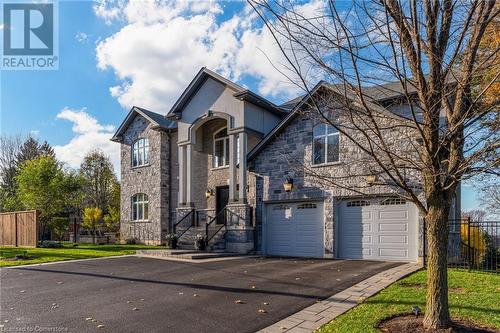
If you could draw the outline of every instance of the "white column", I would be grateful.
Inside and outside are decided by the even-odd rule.
[[[247,159],[246,161],[247,155],[247,133],[241,132],[239,135],[239,201],[242,203],[246,203],[247,199]]]
[[[236,138],[235,134],[229,134],[229,203],[236,201],[237,197],[236,188],[237,179],[236,181],[236,160],[237,162],[236,155],[237,153]]]
[[[178,198],[179,206],[183,206],[185,203],[185,192],[186,194],[185,187],[186,183],[185,182],[185,146],[178,146],[178,155],[179,177],[179,181]]]
[[[193,171],[192,173],[193,163],[193,146],[192,144],[188,144],[187,146],[186,144],[186,204],[189,205],[193,205],[192,186],[192,179]]]

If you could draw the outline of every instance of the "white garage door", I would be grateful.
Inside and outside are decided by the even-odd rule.
[[[267,206],[266,226],[266,236],[265,243],[266,253],[270,255],[308,257],[323,257],[324,248],[323,239],[324,226],[323,219],[323,202],[304,202],[302,203],[293,203],[273,204]]]
[[[341,206],[339,224],[338,251],[339,249],[339,258],[407,261],[417,261],[418,232],[417,209],[415,205],[400,198],[377,198],[372,199],[342,201]]]

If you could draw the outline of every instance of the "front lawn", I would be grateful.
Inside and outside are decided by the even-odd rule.
[[[70,243],[63,243],[63,248],[26,248],[4,247],[0,247],[0,267],[24,265],[76,259],[82,259],[102,257],[122,255],[131,254],[135,254],[135,251],[141,249],[158,249],[158,246],[132,245],[104,245],[80,244],[75,247]],[[17,255],[25,255],[33,259],[25,260],[12,260]]]
[[[425,295],[426,271],[422,270],[413,274],[406,278],[395,283],[371,298],[327,324],[320,328],[319,332],[381,332],[375,326],[383,319],[392,315],[411,312],[412,305],[417,305],[425,312]],[[481,273],[449,269],[449,301],[451,317],[469,320],[485,326],[500,328],[500,275],[492,273]]]

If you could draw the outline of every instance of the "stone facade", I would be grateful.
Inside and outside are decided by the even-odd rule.
[[[312,159],[313,127],[321,122],[314,112],[305,111],[298,114],[292,122],[256,156],[251,167],[252,174],[256,182],[255,205],[256,226],[258,240],[262,239],[262,225],[265,203],[306,200],[320,200],[324,202],[324,257],[335,257],[335,227],[338,207],[341,200],[350,197],[359,197],[361,193],[351,190],[362,188],[365,195],[376,196],[396,193],[396,189],[389,186],[367,186],[366,175],[371,174],[376,167],[372,164],[368,163],[369,159],[353,142],[345,137],[340,136],[340,157],[338,162],[317,166],[312,165]],[[400,133],[396,131],[388,132],[389,140],[400,146],[403,154],[407,148],[402,142]],[[294,190],[288,193],[283,190],[283,183],[287,177],[292,177],[294,185]],[[329,115],[339,124],[347,120],[339,113]],[[353,137],[362,140],[359,134],[352,133]],[[415,177],[414,183],[421,181]],[[258,242],[260,249],[262,244]]]
[[[141,115],[137,115],[124,133],[121,145],[121,217],[120,236],[122,241],[133,239],[142,243],[151,244],[161,244],[169,227],[169,213],[170,209],[168,197],[171,180],[169,170],[170,160],[170,141],[169,134],[164,132],[153,129],[151,123]],[[131,147],[138,138],[147,138],[149,142],[149,164],[144,166],[132,167],[131,162]],[[132,196],[138,193],[143,193],[147,195],[149,200],[149,217],[147,221],[132,221],[131,202]]]

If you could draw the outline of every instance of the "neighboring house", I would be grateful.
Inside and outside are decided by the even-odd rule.
[[[422,219],[415,205],[394,195],[394,189],[379,187],[365,198],[350,190],[322,183],[302,170],[306,165],[319,173],[347,175],[352,182],[365,184],[368,165],[354,161],[360,153],[356,146],[331,126],[326,125],[304,111],[308,98],[298,98],[279,106],[203,67],[165,116],[137,107],[132,108],[112,140],[121,143],[121,240],[134,239],[142,243],[163,244],[168,233],[176,232],[181,244],[189,245],[197,233],[208,236],[210,248],[222,248],[231,252],[245,253],[255,251],[268,255],[411,261],[416,261],[422,256],[423,232]],[[377,92],[384,87],[372,87],[373,96],[381,95],[377,107],[390,114],[395,121],[400,121],[404,109],[400,106],[393,110],[383,107],[388,100],[397,99],[402,94]],[[320,81],[314,91],[331,91],[335,87]],[[331,114],[333,121],[346,121],[341,114]],[[394,144],[404,147],[403,138],[394,137]],[[293,183],[293,189],[288,192],[284,190],[284,182]],[[420,182],[417,176],[409,175],[418,187]]]

